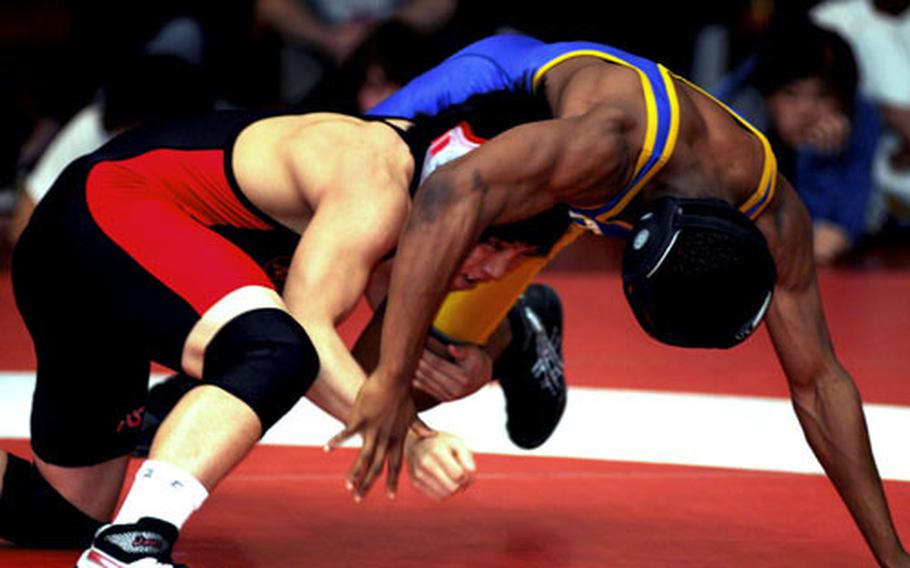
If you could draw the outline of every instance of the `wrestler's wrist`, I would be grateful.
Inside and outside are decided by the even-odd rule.
[[[420,436],[415,430],[412,425],[408,430],[405,437],[405,447],[411,447],[415,444],[420,440]]]
[[[407,439],[412,439],[415,441],[427,437],[427,432],[428,430],[431,436],[437,434],[436,430],[429,426],[418,417],[411,425],[408,430]]]
[[[411,381],[402,380],[403,375],[397,372],[389,373],[381,373],[377,372],[370,380],[375,382],[384,390],[401,397],[406,395],[410,396],[411,385]]]
[[[414,371],[408,372],[402,365],[396,364],[386,364],[381,361],[371,376],[369,381],[374,381],[379,384],[385,389],[400,394],[406,391],[410,391]]]

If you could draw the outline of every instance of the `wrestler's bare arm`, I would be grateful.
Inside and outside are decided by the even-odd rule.
[[[316,346],[320,359],[320,374],[307,396],[325,410],[341,420],[346,419],[358,389],[366,377],[337,332],[336,327],[353,309],[364,291],[370,274],[383,255],[393,248],[408,211],[407,173],[386,161],[382,141],[376,145],[363,142],[379,125],[366,126],[359,144],[334,145],[333,151],[321,160],[322,175],[316,180],[302,172],[297,177],[322,186],[315,191],[301,192],[306,196],[318,195],[318,202],[310,204],[315,213],[308,223],[293,257],[283,297],[289,310],[305,328]],[[292,166],[303,170],[310,167],[313,157],[302,150],[297,155],[307,158]]]
[[[379,365],[365,386],[343,437],[362,432],[365,442],[349,478],[357,493],[364,495],[380,471],[389,450],[389,472],[400,469],[400,444],[414,407],[408,391],[430,324],[459,263],[486,226],[526,218],[562,201],[593,205],[598,198],[603,201],[624,182],[629,171],[629,153],[622,135],[625,116],[615,108],[599,107],[584,115],[521,125],[489,141],[476,150],[436,171],[420,188],[407,223],[399,241],[383,333]]]
[[[811,221],[790,185],[782,177],[774,208],[760,219],[759,225],[767,236],[778,266],[779,276],[773,302],[766,319],[768,330],[788,381],[794,408],[808,442],[844,501],[879,562],[884,566],[906,566],[910,562],[896,535],[871,450],[860,398],[853,380],[835,357],[822,309],[813,262]]]
[[[628,172],[628,153],[621,133],[622,115],[609,108],[600,108],[582,116],[527,124],[508,131],[434,173],[419,190],[412,211],[401,237],[390,285],[389,305],[383,330],[382,353],[377,373],[410,376],[426,332],[458,264],[486,227],[529,217],[559,202],[604,202],[606,192],[621,186]]]
[[[313,212],[292,260],[284,295],[289,311],[300,321],[315,345],[320,359],[320,370],[316,380],[307,393],[309,399],[340,420],[346,420],[366,377],[337,332],[336,325],[349,314],[364,291],[370,274],[381,259],[394,245],[406,217],[410,202],[407,189],[412,171],[409,163],[402,163],[400,150],[409,155],[397,135],[388,127],[374,123],[351,129],[351,125],[327,123],[317,128],[305,130],[295,142],[300,148],[285,148],[287,155],[298,161],[289,177],[307,182],[299,194]],[[406,444],[407,458],[415,487],[434,499],[442,499],[464,489],[472,480],[475,467],[470,451],[458,437],[441,432],[430,438],[409,437]],[[324,146],[327,150],[313,155],[313,150]],[[308,138],[317,130],[319,141]],[[313,159],[318,159],[318,167],[312,167]]]

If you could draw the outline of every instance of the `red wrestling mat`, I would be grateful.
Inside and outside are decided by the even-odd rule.
[[[825,477],[688,467],[527,457],[478,456],[480,478],[469,492],[443,504],[432,502],[405,486],[398,501],[390,504],[378,493],[356,506],[343,488],[342,478],[354,455],[346,450],[327,456],[313,448],[260,447],[216,492],[206,508],[188,524],[181,538],[177,559],[193,568],[251,568],[285,566],[408,568],[536,568],[540,567],[719,568],[850,568],[875,565],[862,539]],[[765,332],[731,352],[687,351],[658,346],[639,332],[623,299],[616,272],[549,272],[541,279],[557,288],[565,302],[567,374],[571,385],[786,397],[785,384]],[[906,306],[910,275],[906,270],[869,271],[827,270],[820,275],[828,319],[839,357],[855,378],[867,402],[910,405],[906,374],[910,361],[906,342],[910,313]],[[6,370],[34,369],[31,345],[13,305],[8,273],[0,274],[0,367]],[[76,551],[26,551],[0,546],[0,567],[71,567]],[[899,531],[905,536],[910,523],[910,483],[888,482],[886,487]],[[23,453],[25,442],[3,440],[0,447]],[[368,314],[363,308],[354,315],[361,322]],[[591,432],[591,445],[604,434]]]
[[[567,375],[570,385],[762,396],[787,397],[786,385],[765,330],[760,330],[746,343],[730,351],[688,350],[663,346],[649,339],[638,327],[622,295],[618,274],[614,271],[588,272],[544,272],[540,280],[555,287],[563,299],[565,314],[565,350]],[[907,307],[907,295],[910,290],[910,270],[870,270],[858,271],[827,269],[820,272],[820,282],[829,326],[839,358],[857,382],[865,402],[910,405],[910,390],[906,383],[906,369],[910,367],[910,351],[906,348],[907,332],[910,328],[910,311]],[[9,273],[0,273],[0,367],[4,370],[34,370],[33,350],[23,323],[14,306]],[[362,304],[343,328],[343,335],[349,340],[370,315]]]
[[[786,383],[765,330],[761,329],[744,344],[731,350],[690,350],[665,346],[654,342],[638,327],[622,293],[619,275],[614,272],[553,272],[543,274],[540,280],[555,287],[563,299],[565,314],[565,350],[567,379],[572,386],[604,387],[761,396],[788,397]],[[910,291],[910,270],[856,271],[827,269],[820,272],[819,278],[827,319],[838,357],[854,378],[866,402],[909,405],[910,398],[905,372],[910,366],[910,352],[907,348],[907,334],[910,329],[910,310],[907,306],[907,296]]]
[[[261,447],[222,485],[203,511],[191,520],[181,537],[177,559],[193,568],[273,568],[277,566],[317,566],[327,568],[466,568],[610,567],[615,568],[762,568],[787,567],[851,568],[874,565],[870,554],[827,481],[822,477],[574,460],[478,456],[479,478],[470,491],[440,505],[405,486],[398,500],[391,504],[378,492],[359,505],[352,502],[342,485],[342,474],[354,454],[346,449],[329,456],[314,448]],[[0,567],[71,566],[76,551],[28,551],[0,548]],[[910,484],[890,483],[886,486],[896,511],[910,511]],[[910,518],[898,514],[897,525],[907,527]]]

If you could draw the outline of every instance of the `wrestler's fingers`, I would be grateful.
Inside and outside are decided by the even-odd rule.
[[[446,478],[451,480],[456,483],[460,483],[468,477],[468,473],[464,467],[457,461],[452,453],[448,451],[434,454],[433,459],[434,465],[432,466],[434,470],[443,472]]]
[[[469,356],[469,351],[461,346],[453,344],[451,344],[447,346],[448,353],[457,361],[465,359]]]
[[[457,386],[466,383],[467,379],[463,371],[458,367],[456,363],[450,362],[437,357],[435,361],[431,361],[423,359],[418,363],[417,374],[421,375],[430,380],[449,385],[453,383]]]
[[[414,381],[414,386],[432,396],[438,400],[445,401],[452,400],[455,396],[454,387],[444,380],[440,380],[424,372],[418,371]]]
[[[386,488],[388,497],[394,499],[397,493],[397,490],[403,458],[404,447],[402,443],[394,442],[392,446],[389,450],[387,461],[387,486]]]
[[[359,502],[361,495],[359,489],[361,486],[369,466],[372,462],[374,458],[375,448],[375,437],[371,435],[364,436],[363,444],[354,462],[346,480],[346,486],[348,490],[353,492],[355,500]]]
[[[460,443],[453,446],[453,456],[470,475],[472,479],[477,470],[475,460],[474,462],[473,453],[465,445]]]
[[[424,393],[433,399],[440,402],[447,402],[448,398],[441,392],[432,385],[421,381],[416,381],[412,384],[414,388]]]
[[[421,485],[425,490],[423,492],[435,500],[441,501],[458,491],[458,485],[447,479],[441,472],[441,470],[433,471],[433,464],[424,464],[417,468],[414,475],[415,479],[419,481]]]
[[[459,475],[457,471],[453,477],[452,472],[437,461],[433,460],[426,464],[424,468],[426,474],[436,481],[440,487],[444,490],[446,496],[452,495],[460,489],[461,485],[457,479]]]
[[[412,474],[412,481],[415,488],[428,497],[437,501],[441,501],[448,495],[441,486],[438,481],[434,479],[421,470],[417,469]]]
[[[375,481],[382,472],[386,457],[388,437],[383,435],[380,440],[373,445],[371,459],[364,462],[368,465],[365,470],[365,474],[359,480],[354,482],[355,492],[355,500],[360,501],[366,496]]]
[[[360,431],[359,425],[356,426],[348,425],[340,432],[331,438],[323,447],[324,451],[329,452],[341,446],[345,442]]]
[[[436,435],[436,431],[433,430],[424,424],[418,419],[411,426],[411,430],[418,436],[422,438],[432,437]]]

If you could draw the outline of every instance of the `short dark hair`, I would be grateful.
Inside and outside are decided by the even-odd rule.
[[[479,240],[483,241],[494,239],[510,243],[520,243],[537,248],[534,256],[545,256],[567,231],[570,223],[570,219],[567,206],[559,204],[533,216],[523,220],[507,224],[491,226],[483,231]]]
[[[770,95],[787,84],[797,80],[814,77],[820,78],[831,86],[839,96],[846,109],[853,108],[858,78],[857,65],[851,48],[847,42],[835,32],[823,29],[809,22],[802,22],[795,25],[777,28],[768,38],[765,47],[761,50],[755,76],[755,85],[764,96]]]

